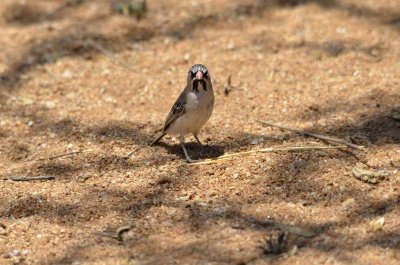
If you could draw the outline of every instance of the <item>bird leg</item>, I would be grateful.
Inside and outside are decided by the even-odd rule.
[[[182,147],[185,157],[188,163],[193,163],[198,161],[196,160],[194,160],[189,157],[188,153],[184,144],[184,137],[182,134],[180,137],[180,143]]]
[[[203,145],[199,139],[197,135],[198,134],[193,134],[194,137],[198,143],[202,146],[203,146]]]

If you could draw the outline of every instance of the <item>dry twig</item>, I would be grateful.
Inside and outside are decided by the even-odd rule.
[[[134,227],[131,225],[124,225],[126,226],[119,227],[116,232],[117,236],[119,241],[123,241],[123,237],[122,237],[124,233],[128,232]]]
[[[134,227],[131,225],[127,225],[125,226],[119,227],[116,231],[116,232],[117,233],[113,234],[102,232],[95,232],[95,234],[103,236],[112,238],[121,242],[123,241],[123,234],[131,230]]]
[[[326,141],[345,145],[351,148],[359,150],[365,150],[365,148],[366,147],[353,144],[341,139],[326,136],[312,133],[301,130],[288,127],[282,126],[267,122],[258,120],[256,121],[262,124],[262,125],[279,128],[280,129],[289,131],[297,133],[301,135],[307,136],[315,138]]]
[[[53,176],[35,176],[31,177],[27,176],[16,176],[14,177],[10,177],[7,179],[14,181],[27,181],[44,180],[52,180],[56,178]]]
[[[120,241],[117,235],[107,233],[103,232],[94,232],[95,235],[98,235],[111,238],[116,240]]]
[[[274,226],[275,228],[285,232],[309,238],[315,237],[317,234],[317,233],[311,230],[306,228],[293,225],[288,225],[280,223],[274,223]]]
[[[233,86],[231,83],[231,75],[229,75],[227,79],[226,84],[224,86],[224,92],[225,96],[228,96],[230,92],[234,89],[242,89],[239,87]],[[240,84],[239,85],[240,87]]]

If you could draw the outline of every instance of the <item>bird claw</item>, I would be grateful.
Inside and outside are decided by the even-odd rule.
[[[192,163],[198,162],[198,160],[194,160],[189,157],[191,156],[189,156],[185,146],[182,142],[181,146],[182,144],[182,149],[183,149],[186,160],[189,164]]]
[[[188,164],[199,162],[199,160],[194,160],[189,157],[186,157],[186,160]]]

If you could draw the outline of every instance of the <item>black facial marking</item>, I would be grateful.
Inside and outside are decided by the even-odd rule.
[[[198,82],[200,81],[196,80],[195,80],[193,84],[193,90],[197,95],[199,93],[198,86]]]
[[[193,90],[197,93],[199,93],[198,86],[199,83],[201,83],[204,90],[207,91],[207,85],[205,81],[206,80],[195,80],[193,83]]]
[[[200,80],[200,81],[202,84],[203,89],[206,91],[207,91],[207,85],[205,81],[206,80]]]

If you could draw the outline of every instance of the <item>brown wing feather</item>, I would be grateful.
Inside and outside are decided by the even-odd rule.
[[[184,90],[180,95],[172,107],[167,117],[164,125],[163,132],[165,132],[174,121],[179,117],[185,113],[186,98],[186,94],[185,93],[186,89],[184,89]]]

